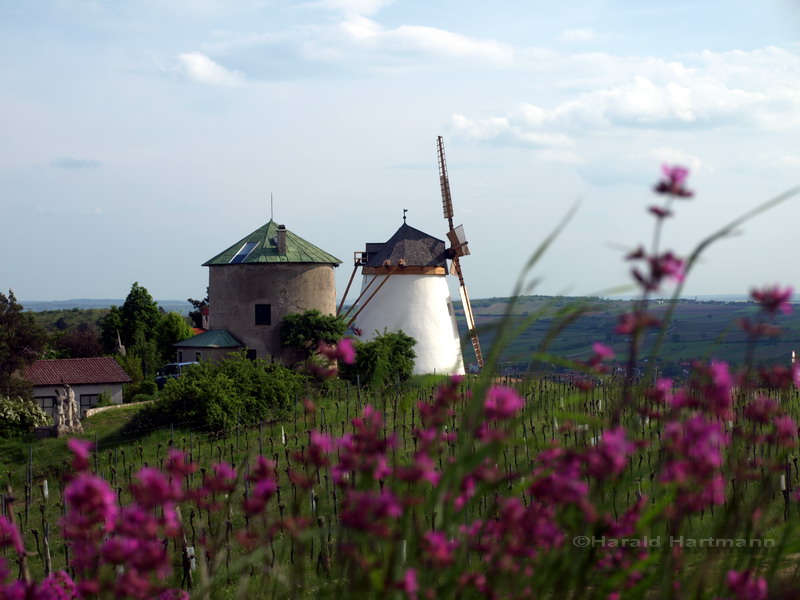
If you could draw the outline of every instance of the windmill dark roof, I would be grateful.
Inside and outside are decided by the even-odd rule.
[[[290,231],[286,230],[286,251],[282,253],[278,250],[277,238],[279,226],[271,219],[269,222],[214,257],[205,262],[203,266],[210,266],[234,264],[291,263],[318,263],[339,265],[342,261],[324,251]]]
[[[446,267],[445,242],[429,235],[404,223],[388,241],[382,244],[367,243],[366,250],[368,256],[367,267],[381,267],[387,259],[391,265],[398,265],[400,260],[404,261],[406,266],[421,267]]]

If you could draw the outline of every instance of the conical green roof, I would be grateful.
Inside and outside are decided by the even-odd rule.
[[[279,253],[277,245],[278,224],[272,220],[211,259],[204,263],[203,266],[239,264],[280,263],[317,263],[338,265],[343,262],[300,237],[290,231],[286,230],[286,253]]]

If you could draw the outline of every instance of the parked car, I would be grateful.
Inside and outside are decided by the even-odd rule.
[[[160,391],[169,379],[175,379],[181,376],[189,366],[197,364],[197,362],[181,362],[177,363],[170,363],[165,365],[159,370],[158,375],[155,379],[155,381]]]

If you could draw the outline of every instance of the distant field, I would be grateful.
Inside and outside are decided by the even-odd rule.
[[[108,309],[112,306],[122,306],[125,299],[70,299],[72,300],[54,301],[38,301],[34,300],[20,301],[20,303],[26,310],[35,312],[68,310],[77,309],[81,310],[94,309]],[[184,314],[188,314],[192,307],[187,301],[177,300],[157,300],[158,305],[166,311],[176,311]]]
[[[538,352],[562,313],[572,308],[583,307],[580,316],[564,328],[549,342],[548,351],[560,357],[579,359],[590,355],[593,342],[601,342],[612,347],[620,358],[627,356],[627,337],[613,334],[619,315],[631,309],[632,301],[540,296],[525,296],[514,305],[510,319],[520,331],[501,352],[501,361],[507,363],[528,363],[534,352]],[[738,325],[743,318],[754,319],[759,311],[753,302],[680,300],[657,353],[653,348],[660,332],[655,331],[648,336],[641,356],[656,353],[666,365],[690,361],[695,358],[713,358],[739,364],[745,356],[747,338]],[[780,338],[760,341],[754,355],[757,362],[789,364],[792,350],[800,348],[800,314],[779,315],[775,322],[784,332]],[[497,327],[509,308],[509,298],[493,298],[474,301],[473,308],[484,353],[493,343]],[[460,303],[455,303],[456,313],[462,339],[468,334]],[[655,301],[651,306],[652,312],[663,316],[669,306],[666,302]],[[464,350],[466,362],[474,362],[471,345],[467,343]]]

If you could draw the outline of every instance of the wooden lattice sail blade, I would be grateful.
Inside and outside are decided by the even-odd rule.
[[[459,292],[464,310],[465,317],[477,363],[482,368],[484,364],[478,336],[476,328],[476,324],[468,293],[466,286],[462,283],[459,287]]]
[[[446,233],[447,237],[452,249],[457,256],[465,256],[470,254],[463,227],[463,225],[460,225]]]
[[[447,169],[442,135],[437,140],[438,155],[439,161],[439,173],[444,219],[452,220],[453,216],[453,211],[452,200]]]

